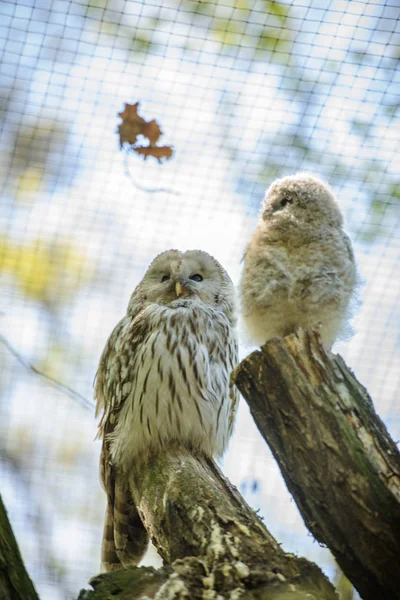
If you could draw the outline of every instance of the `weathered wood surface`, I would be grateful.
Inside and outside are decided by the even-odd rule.
[[[81,590],[77,600],[144,600],[148,598],[154,598],[157,593],[162,594],[162,586],[168,582],[169,572],[165,569],[156,570],[151,567],[132,567],[109,573],[100,574],[92,578],[89,582],[93,589],[91,590]]]
[[[0,495],[0,600],[39,600],[32,582],[27,573],[15,538],[4,505]]]
[[[293,496],[307,526],[317,540],[329,547],[344,572],[357,589],[364,600],[392,600],[400,598],[400,454],[379,417],[367,392],[358,382],[340,357],[327,352],[323,348],[317,331],[300,331],[285,338],[274,338],[246,358],[234,372],[233,379],[248,403],[254,419],[277,461],[289,490]]]
[[[171,564],[178,560],[185,559],[195,565],[205,590],[214,591],[226,598],[234,590],[252,590],[268,584],[272,588],[280,587],[282,592],[287,589],[302,589],[302,574],[315,579],[315,589],[322,598],[335,598],[333,589],[321,572],[318,567],[286,553],[269,533],[256,513],[250,509],[238,492],[223,475],[213,461],[201,460],[182,449],[172,450],[167,454],[153,457],[149,465],[132,480],[132,491],[140,513],[153,542],[165,562]],[[198,598],[203,597],[203,590],[199,589]],[[307,581],[307,592],[311,586]]]
[[[131,479],[131,490],[142,518],[154,544],[168,567],[166,571],[157,572],[158,580],[151,581],[145,594],[146,598],[205,600],[241,599],[252,600],[337,600],[335,590],[317,566],[304,559],[286,553],[269,533],[256,513],[250,509],[237,491],[222,474],[213,462],[195,456],[181,448],[172,448],[166,453],[155,456]],[[97,600],[112,597],[105,593],[114,583],[118,573],[111,573],[94,580],[95,591],[81,592],[80,599]],[[148,570],[134,569],[124,571],[136,579],[112,594],[113,598],[136,598],[136,589],[141,577],[149,578]]]

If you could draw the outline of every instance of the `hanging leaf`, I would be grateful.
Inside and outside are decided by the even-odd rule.
[[[148,156],[152,156],[161,162],[164,157],[167,160],[171,158],[173,151],[172,147],[168,146],[156,146],[157,142],[162,135],[162,131],[156,120],[147,121],[138,114],[139,102],[131,105],[126,103],[123,111],[119,113],[122,121],[118,128],[121,149],[125,145],[129,145],[130,149],[146,159]],[[139,135],[149,142],[146,146],[137,140]]]
[[[144,147],[132,148],[136,153],[142,156],[146,160],[148,156],[152,156],[156,158],[160,162],[162,162],[162,158],[170,159],[173,151],[171,147],[167,146],[157,147],[159,146],[142,146]]]

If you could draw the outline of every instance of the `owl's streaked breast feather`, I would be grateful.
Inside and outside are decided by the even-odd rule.
[[[98,379],[98,398],[104,404],[103,429],[107,421],[111,446],[111,454],[113,461],[127,469],[135,461],[147,456],[149,451],[162,447],[175,440],[182,442],[209,455],[222,455],[229,439],[232,420],[229,392],[229,376],[237,361],[237,344],[227,317],[220,309],[208,306],[196,299],[165,306],[150,303],[135,318],[125,317],[114,331],[119,341],[113,340],[108,344],[101,362],[102,372]],[[119,412],[115,428],[109,427],[114,412]]]

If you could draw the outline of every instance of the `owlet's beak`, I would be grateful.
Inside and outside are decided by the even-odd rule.
[[[176,296],[179,297],[181,295],[182,291],[182,287],[180,283],[178,282],[176,282],[175,286]]]

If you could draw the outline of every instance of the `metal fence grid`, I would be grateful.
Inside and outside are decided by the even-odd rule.
[[[399,322],[396,306],[400,285],[396,270],[399,261],[400,11],[398,1],[284,0],[142,0],[2,0],[0,7],[0,103],[1,219],[0,242],[0,360],[0,485],[25,561],[43,600],[72,599],[99,567],[100,543],[105,498],[98,482],[98,442],[92,442],[97,428],[92,411],[21,364],[21,358],[91,400],[93,376],[105,339],[125,309],[129,296],[151,259],[165,248],[202,248],[219,258],[237,283],[242,252],[252,231],[265,187],[276,177],[306,169],[328,180],[337,192],[355,248],[362,283],[354,321],[355,335],[336,347],[372,395],[378,411],[396,440],[400,432],[400,410],[397,402]],[[301,553],[318,562],[332,578],[335,571],[330,555],[308,536],[276,466],[242,402],[234,436],[223,468],[254,508],[260,508],[268,527],[288,551]],[[174,146],[173,159],[161,164],[119,151],[116,130],[124,103],[138,102],[145,119],[156,118],[164,131],[163,142]],[[242,357],[251,350],[242,346]]]

